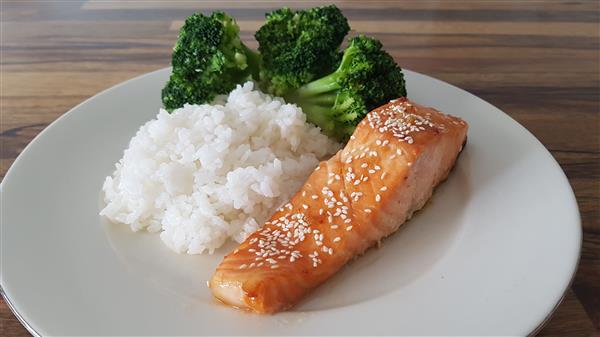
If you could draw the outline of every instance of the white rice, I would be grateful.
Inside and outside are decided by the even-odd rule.
[[[161,232],[160,237],[167,246],[178,253],[198,254],[207,251],[211,253],[229,238],[239,242],[262,225],[277,207],[284,203],[297,191],[320,160],[334,153],[340,146],[321,134],[319,129],[305,122],[305,116],[301,109],[253,89],[253,82],[248,82],[232,91],[225,101],[221,98],[221,104],[209,105],[188,105],[170,114],[163,110],[152,120],[143,125],[131,140],[113,175],[106,178],[103,188],[106,207],[99,213],[112,221],[129,225],[134,232],[145,229],[151,232]]]

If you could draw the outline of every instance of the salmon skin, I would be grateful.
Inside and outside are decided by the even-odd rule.
[[[427,202],[436,186],[447,177],[465,141],[468,127],[464,121],[401,98],[384,105],[369,113],[359,124],[346,146],[330,159],[320,163],[299,192],[286,204],[277,210],[262,228],[252,234],[221,262],[208,284],[214,296],[226,304],[260,313],[273,313],[290,308],[310,292],[333,275],[348,262],[395,231]]]

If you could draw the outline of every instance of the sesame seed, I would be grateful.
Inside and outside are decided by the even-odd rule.
[[[360,167],[363,168],[367,168],[368,166],[368,164],[367,163],[363,163],[363,165],[362,163]]]
[[[371,213],[373,211],[371,209],[367,208],[363,210],[365,211],[363,212],[367,213]]]
[[[318,196],[317,195],[313,195],[310,197],[314,200],[318,199]]]
[[[353,227],[351,224],[349,227],[348,225],[345,229],[347,230],[345,231],[351,231]]]
[[[333,242],[337,242],[341,241],[341,238],[339,237],[337,237],[333,239]]]
[[[272,264],[271,269],[276,269],[280,267],[277,265],[273,265]]]
[[[334,249],[330,248],[328,250],[329,255],[332,255],[333,254],[333,250]]]
[[[388,187],[384,186],[380,188],[380,191],[385,191],[388,189],[386,188]]]
[[[305,204],[304,204],[301,206],[305,209],[308,209],[308,206]]]
[[[385,177],[387,173],[388,172],[383,172],[381,176],[382,181]]]
[[[247,264],[243,264],[238,268],[240,269],[244,269],[248,267]]]
[[[378,202],[382,201],[381,200],[381,197],[378,193],[375,197],[375,201]]]
[[[368,171],[369,174],[374,174],[376,171],[372,169],[371,169],[369,170]]]

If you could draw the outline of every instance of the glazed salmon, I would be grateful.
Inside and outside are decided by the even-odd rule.
[[[236,249],[224,258],[209,282],[214,296],[226,304],[260,313],[273,313],[288,309],[333,275],[348,262],[395,231],[427,202],[436,186],[448,176],[465,141],[468,127],[462,119],[443,114],[434,109],[421,106],[403,98],[391,102],[373,111],[359,124],[347,145],[328,161],[321,162],[302,188],[287,204],[278,209],[262,228],[253,233]]]

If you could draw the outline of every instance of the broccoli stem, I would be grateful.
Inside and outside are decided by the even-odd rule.
[[[294,92],[284,96],[285,102],[296,103],[306,103],[303,105],[312,105],[330,108],[334,105],[336,98],[336,94],[335,90],[330,92],[325,92],[321,94],[317,95],[303,94],[296,92]]]
[[[301,107],[306,116],[308,121],[320,127],[323,132],[327,135],[334,138],[338,136],[338,130],[336,130],[336,125],[332,117],[332,107],[334,106],[340,87],[340,78],[344,76],[351,62],[356,48],[349,47],[345,52],[337,69],[332,73],[326,76],[308,83],[286,95],[284,97],[287,102],[294,103]]]
[[[261,58],[260,54],[249,48],[244,44],[242,42],[242,48],[244,49],[246,57],[246,61],[248,65],[252,78],[256,81],[258,81],[259,77]]]
[[[308,97],[320,95],[324,93],[333,92],[339,89],[340,87],[338,80],[340,76],[336,70],[336,72],[311,82],[299,88],[292,94],[301,97]]]
[[[346,64],[343,58],[341,63],[337,70],[326,76],[308,83],[284,96],[284,99],[288,102],[294,103],[301,107],[307,117],[307,121],[320,127],[323,132],[330,137],[337,138],[336,126],[332,116],[332,108],[336,102],[337,92],[341,87],[338,81],[343,74]]]
[[[333,132],[335,128],[335,124],[331,116],[331,107],[325,107],[317,105],[312,104],[312,100],[311,102],[294,102],[302,108],[307,117],[307,121],[308,121],[320,127],[323,132],[329,136],[334,136],[332,132]]]
[[[333,92],[341,88],[339,81],[346,73],[352,62],[352,60],[355,54],[360,51],[359,48],[350,45],[344,52],[339,66],[334,72],[326,76],[310,82],[299,88],[295,92],[292,96],[296,95],[302,97],[309,97],[319,95],[326,93]]]

